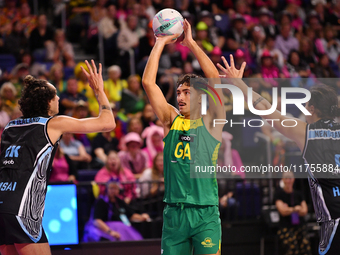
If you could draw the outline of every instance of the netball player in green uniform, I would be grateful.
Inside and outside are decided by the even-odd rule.
[[[168,104],[160,89],[156,84],[156,78],[159,60],[165,45],[169,43],[173,43],[178,35],[172,36],[158,37],[151,53],[143,75],[143,85],[155,113],[163,124],[165,137],[164,142],[164,172],[165,192],[164,201],[167,205],[164,210],[163,219],[162,249],[161,254],[166,255],[173,255],[204,254],[220,254],[221,227],[218,208],[218,190],[216,178],[190,178],[190,169],[194,166],[207,166],[216,164],[217,156],[222,134],[223,125],[213,126],[213,119],[225,119],[224,103],[215,104],[209,96],[209,108],[206,115],[201,116],[201,96],[203,92],[202,87],[195,87],[195,83],[189,82],[193,78],[199,77],[192,74],[182,76],[177,83],[177,98],[179,110]],[[220,83],[218,70],[207,56],[192,38],[190,25],[185,19],[184,26],[185,38],[181,44],[190,49],[200,64],[206,78],[215,79],[209,86]],[[218,96],[222,99],[222,89],[216,89]],[[239,70],[241,78],[244,70]],[[212,91],[204,86],[204,90]],[[198,105],[191,105],[190,111],[190,102]]]

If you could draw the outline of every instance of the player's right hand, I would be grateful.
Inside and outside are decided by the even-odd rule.
[[[155,36],[156,38],[156,42],[164,43],[164,45],[176,42],[178,37],[181,35],[177,34],[173,34],[175,35],[159,36]]]
[[[246,66],[246,62],[243,62],[239,70],[235,67],[234,60],[232,54],[230,54],[230,66],[228,63],[224,57],[224,56],[221,57],[224,63],[225,67],[224,67],[218,63],[217,65],[222,72],[223,70],[224,75],[219,76],[222,78],[242,78],[243,76],[244,70]]]
[[[85,62],[89,71],[88,73],[82,66],[81,68],[83,72],[86,76],[88,79],[90,87],[92,88],[96,96],[99,92],[104,90],[104,87],[102,75],[102,66],[100,62],[99,65],[99,69],[97,73],[97,69],[93,60],[91,60],[92,68],[90,65],[88,61],[86,59]]]

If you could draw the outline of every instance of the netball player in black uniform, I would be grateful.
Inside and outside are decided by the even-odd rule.
[[[297,125],[294,127],[283,127],[281,124],[282,121],[289,118],[276,111],[269,115],[261,116],[264,118],[278,121],[273,121],[274,128],[287,137],[295,141],[301,151],[306,164],[310,166],[308,169],[308,178],[314,206],[317,221],[320,225],[319,255],[336,255],[340,254],[340,229],[339,225],[340,213],[340,180],[333,177],[340,176],[340,149],[340,124],[333,121],[339,114],[338,103],[336,91],[326,85],[315,87],[310,90],[311,94],[311,98],[305,107],[312,115],[306,117],[307,123],[295,118]],[[225,73],[225,77],[234,78],[238,77],[240,71],[244,71],[245,63],[242,64],[241,70],[237,70],[234,65],[234,61],[232,56],[230,56],[230,67],[224,57],[221,57],[225,65],[225,68],[220,65],[217,66]],[[255,92],[252,92],[252,98],[254,107],[259,110],[266,110],[271,108],[270,103]],[[232,79],[232,83],[241,89],[247,100],[248,86],[240,79]],[[314,170],[318,167],[327,172],[318,173]],[[294,208],[287,208],[287,210],[294,210]]]
[[[56,87],[44,80],[35,79],[31,76],[27,76],[24,81],[25,85],[19,103],[23,117],[9,122],[3,132],[1,139],[0,180],[0,254],[5,255],[11,255],[18,254],[29,255],[33,254],[46,255],[51,253],[46,236],[42,227],[42,218],[44,211],[44,204],[48,180],[52,162],[61,135],[65,133],[84,133],[108,131],[114,129],[115,121],[107,98],[103,89],[102,68],[100,63],[98,73],[93,60],[92,67],[86,62],[89,72],[82,70],[88,78],[90,85],[96,96],[101,110],[99,116],[95,118],[77,119],[65,116],[55,116],[58,112],[58,104],[59,98],[56,93]]]

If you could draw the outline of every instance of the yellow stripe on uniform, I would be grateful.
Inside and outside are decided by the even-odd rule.
[[[179,115],[175,120],[170,130],[177,130],[184,131],[188,131],[191,129],[195,129],[204,125],[201,118],[196,120],[185,119],[184,116]]]

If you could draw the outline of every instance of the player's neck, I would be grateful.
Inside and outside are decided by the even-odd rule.
[[[187,114],[189,115],[184,115],[184,119],[189,119],[193,120],[200,119],[202,117],[201,114]]]

